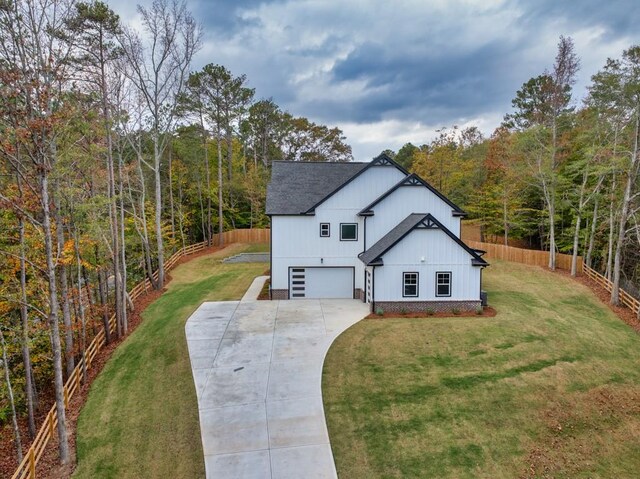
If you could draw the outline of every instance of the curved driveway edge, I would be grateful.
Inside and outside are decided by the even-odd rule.
[[[337,478],[323,410],[321,386],[323,361],[330,345],[339,334],[368,314],[367,305],[357,300],[312,300],[266,301],[244,300],[238,302],[204,302],[187,321],[186,332],[193,375],[197,393],[201,431],[207,478]],[[265,278],[257,278],[253,289],[259,291]]]

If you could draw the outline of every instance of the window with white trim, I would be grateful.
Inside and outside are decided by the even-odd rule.
[[[340,241],[357,241],[357,233],[358,225],[355,223],[340,223]]]
[[[452,272],[436,272],[436,296],[441,297],[447,297],[451,296],[451,284]]]
[[[418,297],[418,272],[403,272],[403,297]]]
[[[330,237],[330,224],[328,223],[320,223],[320,237]]]

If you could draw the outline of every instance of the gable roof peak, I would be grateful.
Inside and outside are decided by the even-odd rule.
[[[382,256],[402,240],[415,229],[438,229],[442,231],[467,252],[471,257],[473,266],[488,266],[487,262],[481,258],[477,251],[471,248],[467,245],[447,228],[430,213],[413,213],[409,215],[368,249],[358,255],[359,259],[366,265],[383,265]]]
[[[361,210],[357,215],[366,216],[374,215],[372,209],[379,203],[399,188],[403,186],[421,186],[425,187],[433,193],[444,202],[451,207],[454,216],[466,216],[466,214],[463,210],[423,179],[417,173],[405,173],[408,175],[401,180],[384,193],[377,198],[371,203]]]

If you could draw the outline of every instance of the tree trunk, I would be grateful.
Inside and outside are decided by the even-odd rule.
[[[105,343],[108,344],[111,342],[111,337],[109,323],[109,316],[107,304],[107,285],[105,285],[104,273],[102,269],[99,269],[97,273],[98,287],[98,292],[99,300],[101,307],[101,314],[103,322],[103,326],[105,334]],[[98,248],[96,244],[95,251],[96,259],[98,259]]]
[[[21,318],[21,331],[22,355],[25,374],[25,394],[27,406],[29,437],[34,438],[36,433],[36,429],[34,413],[34,397],[33,374],[30,353],[29,320],[27,306],[26,279],[26,265],[25,261],[26,253],[24,233],[24,221],[21,216],[19,219],[20,253],[20,278],[21,300],[20,312]]]
[[[125,226],[124,192],[124,188],[122,172],[123,168],[123,160],[121,151],[118,156],[118,176],[119,198],[120,232],[120,247],[121,259],[120,259],[122,275],[122,283],[123,287],[121,292],[123,298],[122,302],[123,306],[122,310],[125,335],[128,330],[128,313],[127,309],[124,305],[128,301],[131,310],[133,310],[133,304],[127,292],[127,282],[128,270],[126,260]]]
[[[230,126],[229,121],[227,118],[226,131],[227,157],[228,175],[228,180],[231,185],[233,171],[233,167],[232,163],[233,159],[233,141],[231,125]],[[231,189],[230,192],[231,195]]]
[[[211,246],[210,236],[208,235],[210,223],[208,219],[205,219],[205,209],[202,194],[202,186],[199,177],[196,184],[198,195],[198,200],[200,207],[201,230],[203,238],[203,241],[207,241],[207,246]]]
[[[158,289],[158,284],[153,277],[153,270],[151,260],[150,242],[148,232],[145,204],[146,196],[146,182],[144,178],[144,174],[142,168],[142,162],[140,158],[137,159],[138,171],[140,176],[141,186],[140,209],[142,228],[142,232],[141,237],[148,279],[149,279],[154,289]]]
[[[219,225],[218,229],[219,237],[219,245],[222,246],[224,242],[223,235],[223,193],[222,189],[223,183],[223,173],[221,144],[220,129],[218,126],[217,133],[217,144],[218,166],[218,217]]]
[[[578,211],[576,216],[573,245],[572,257],[571,266],[571,276],[574,277],[577,275],[577,263],[579,243],[579,236],[581,224],[581,211]]]
[[[211,246],[213,229],[212,220],[212,209],[211,186],[211,177],[209,160],[208,149],[208,145],[206,131],[204,127],[204,121],[201,115],[201,124],[203,131],[203,138],[204,160],[206,184],[207,215],[205,240],[207,241],[207,246]]]
[[[22,446],[20,432],[18,425],[17,416],[12,385],[11,386],[9,367],[6,350],[6,345],[2,329],[0,329],[0,338],[2,349],[3,367],[5,374],[5,379],[7,390],[12,416],[12,421],[18,464],[23,460]]]
[[[555,237],[555,226],[554,222],[555,216],[555,201],[550,200],[548,205],[549,211],[549,261],[548,265],[549,269],[554,270],[556,269],[556,256],[555,252],[556,248]]]
[[[56,279],[56,270],[53,251],[53,237],[51,225],[51,219],[49,189],[47,171],[43,168],[40,174],[40,190],[43,213],[43,228],[46,263],[48,277],[49,323],[51,334],[54,373],[55,403],[58,420],[57,430],[58,434],[60,463],[65,464],[69,462],[69,449],[66,419],[64,392],[62,350],[58,320],[58,312],[59,306]]]
[[[74,362],[73,328],[72,324],[69,300],[68,281],[68,275],[66,265],[62,262],[58,267],[59,271],[60,293],[62,300],[62,309],[65,341],[64,352],[67,377],[70,377],[75,367]],[[60,205],[56,195],[54,198],[54,214],[56,226],[57,249],[59,258],[63,257],[65,244],[64,233],[64,227],[63,225]],[[55,190],[58,191],[58,183],[54,180]]]
[[[594,201],[594,207],[593,216],[591,224],[591,227],[588,244],[588,249],[586,255],[586,265],[591,268],[592,266],[592,256],[594,245],[597,220],[599,199],[597,195]]]
[[[186,247],[186,243],[185,238],[183,226],[183,212],[182,207],[183,203],[182,184],[181,180],[178,185],[178,191],[179,197],[178,206],[179,204],[178,214],[179,228],[181,236],[182,247],[183,249]]]
[[[168,181],[169,195],[170,211],[170,215],[171,233],[172,243],[175,244],[176,235],[175,232],[175,221],[174,208],[173,187],[172,182],[173,178],[172,171],[172,147],[171,144],[169,148],[168,161],[168,173],[169,177]]]
[[[615,227],[614,213],[615,209],[615,198],[616,180],[614,175],[611,190],[610,202],[609,215],[609,235],[608,239],[607,260],[605,275],[610,282],[612,278],[613,250],[613,246]]]
[[[81,296],[82,266],[77,230],[74,227],[75,245],[76,271],[77,278],[78,304],[78,312],[81,325],[80,346],[82,361],[82,370],[84,382],[86,382],[86,360],[85,356],[86,344],[86,324],[85,311]]]
[[[164,268],[164,247],[162,233],[162,194],[160,169],[161,163],[161,153],[158,147],[158,134],[156,130],[154,140],[154,165],[155,187],[155,224],[157,251],[158,277],[156,287],[157,290],[161,290],[164,285],[164,279],[165,275]]]
[[[577,261],[578,253],[582,211],[585,202],[584,199],[585,190],[588,179],[588,170],[583,171],[583,180],[580,189],[578,203],[578,207],[576,213],[576,221],[574,233],[571,267],[571,276],[574,277],[577,275]]]
[[[115,309],[117,334],[120,339],[124,333],[124,313],[125,305],[122,300],[122,292],[123,286],[120,280],[121,276],[120,251],[120,231],[119,219],[117,211],[117,204],[115,182],[115,169],[113,155],[113,141],[111,129],[110,107],[109,107],[104,58],[101,53],[101,91],[104,129],[107,146],[106,151],[107,174],[108,182],[108,207],[111,238],[113,273],[115,281]]]

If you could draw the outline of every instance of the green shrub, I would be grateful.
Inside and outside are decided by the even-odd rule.
[[[384,314],[384,310],[382,308],[378,307],[377,309],[376,307],[375,313],[380,316],[382,316]]]
[[[483,310],[482,306],[480,306],[476,308],[476,313],[477,315],[481,315],[483,314]]]
[[[457,308],[452,308],[451,312],[455,315],[459,315],[460,314],[460,310]]]
[[[407,309],[403,307],[403,308],[400,309],[400,314],[402,315],[406,315],[408,311],[407,310]]]
[[[425,311],[428,316],[433,316],[435,313],[434,309],[430,308],[427,308],[426,311]]]

